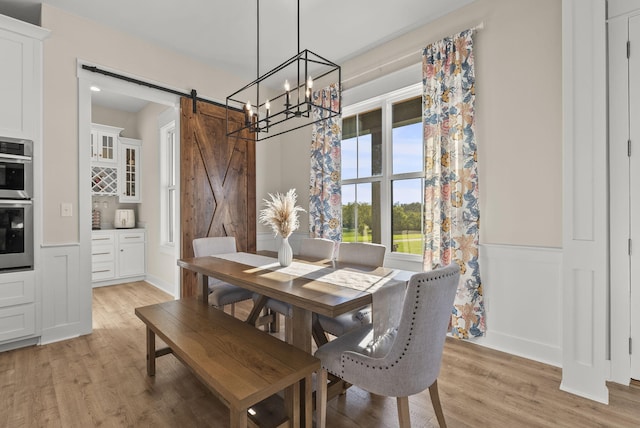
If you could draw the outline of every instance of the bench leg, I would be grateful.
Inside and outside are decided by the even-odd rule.
[[[147,349],[147,372],[148,376],[154,376],[156,367],[155,362],[156,357],[155,342],[155,334],[147,325],[146,329]]]
[[[321,367],[317,374],[316,399],[316,416],[317,428],[326,428],[327,397],[327,393],[328,371]]]
[[[248,420],[247,413],[247,409],[237,409],[232,407],[230,410],[230,428],[247,428]]]
[[[313,402],[312,398],[313,394],[312,375],[310,374],[304,378],[304,404],[305,416],[304,420],[305,428],[312,428],[313,410]]]

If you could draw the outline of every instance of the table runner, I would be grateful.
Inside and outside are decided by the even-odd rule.
[[[372,293],[372,312],[373,334],[370,344],[373,348],[382,337],[393,333],[397,328],[402,309],[406,281],[397,280],[390,277],[393,271],[384,276],[373,275],[350,268],[336,269],[326,266],[293,261],[291,265],[285,267],[281,266],[277,260],[271,257],[247,253],[238,252],[234,253],[216,254],[214,257],[262,269],[286,274],[307,279],[318,280],[340,286]]]

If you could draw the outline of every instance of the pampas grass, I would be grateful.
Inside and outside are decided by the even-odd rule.
[[[288,238],[292,232],[299,228],[298,212],[305,211],[302,207],[296,206],[297,196],[294,189],[290,189],[286,194],[277,193],[273,194],[269,193],[270,201],[264,198],[263,202],[266,207],[260,211],[259,218],[260,223],[270,226],[276,235],[280,234],[284,238]]]

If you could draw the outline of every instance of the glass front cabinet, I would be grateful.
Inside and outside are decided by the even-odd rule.
[[[140,160],[141,154],[141,140],[120,137],[120,152],[119,156],[120,160],[119,187],[119,202],[141,203],[140,179],[141,175],[141,164]]]
[[[119,135],[123,128],[114,127],[105,125],[96,124],[92,124],[91,135],[91,159],[94,164],[111,165],[116,165],[118,161],[118,143]]]

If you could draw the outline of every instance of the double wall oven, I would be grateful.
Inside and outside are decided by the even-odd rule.
[[[32,204],[33,188],[33,142],[28,140],[6,138],[0,137],[0,271],[23,269],[33,269],[33,208]]]

